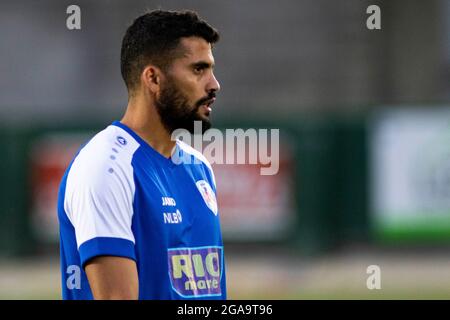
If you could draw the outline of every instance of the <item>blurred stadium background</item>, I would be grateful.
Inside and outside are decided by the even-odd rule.
[[[120,76],[119,61],[121,39],[128,24],[146,9],[194,9],[220,30],[222,37],[215,50],[216,75],[223,87],[214,110],[214,121],[218,128],[280,128],[281,156],[279,175],[260,177],[258,165],[215,166],[226,247],[229,294],[230,299],[379,299],[450,298],[450,0],[335,1],[330,0],[166,1],[0,1],[0,177],[0,299],[60,299],[60,280],[56,210],[57,186],[64,170],[79,145],[93,133],[121,116],[126,105],[126,92]],[[75,3],[81,7],[81,30],[66,29],[66,7]],[[368,30],[366,8],[374,3],[381,8],[381,30]],[[381,290],[367,290],[368,265],[378,265],[381,270]]]

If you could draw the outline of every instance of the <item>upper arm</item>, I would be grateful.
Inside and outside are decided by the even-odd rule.
[[[125,297],[136,297],[138,279],[136,270],[135,241],[132,229],[134,189],[133,169],[131,165],[131,157],[122,149],[114,157],[110,157],[110,150],[91,148],[79,155],[72,165],[67,178],[64,202],[64,209],[74,229],[81,266],[86,272],[92,292],[95,298],[119,298],[123,293]]]
[[[135,261],[123,257],[105,256],[99,256],[92,259],[86,263],[85,269],[91,289],[94,299],[138,299],[139,294],[138,285],[138,275]]]
[[[134,188],[133,170],[131,164],[119,158],[120,154],[114,159],[110,159],[108,154],[102,150],[98,150],[102,155],[94,155],[88,149],[74,161],[67,178],[64,203],[64,208],[70,221],[74,228],[82,268],[91,259],[97,256],[118,256],[135,259],[134,245],[135,241],[132,229]]]

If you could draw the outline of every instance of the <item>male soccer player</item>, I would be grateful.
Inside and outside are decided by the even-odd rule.
[[[214,63],[211,46],[219,39],[218,32],[191,11],[177,12],[157,10],[138,17],[128,29],[123,39],[121,51],[121,71],[128,90],[129,99],[125,115],[94,136],[77,154],[64,175],[60,187],[58,205],[63,299],[226,299],[226,288],[223,249],[216,198],[216,185],[211,166],[201,153],[182,142],[171,140],[171,133],[178,127],[193,131],[195,121],[202,121],[203,128],[210,127],[211,106],[220,87],[213,73]]]

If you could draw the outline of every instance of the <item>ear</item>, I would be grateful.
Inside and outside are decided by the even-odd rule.
[[[161,77],[162,74],[160,69],[158,67],[151,65],[147,65],[149,66],[145,67],[141,74],[141,80],[144,86],[149,90],[154,93],[158,93],[160,89]]]

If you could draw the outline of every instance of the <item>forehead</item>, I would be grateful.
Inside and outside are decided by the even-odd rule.
[[[214,57],[213,59],[211,44],[202,38],[198,37],[189,37],[180,39],[180,46],[183,51],[183,55],[179,59],[187,62],[191,62],[197,60],[201,60],[205,62],[214,63]]]

